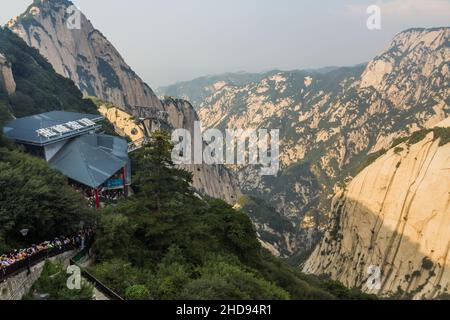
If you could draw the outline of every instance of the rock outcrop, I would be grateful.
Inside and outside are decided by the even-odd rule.
[[[358,287],[368,292],[400,298],[432,299],[448,294],[450,285],[450,118],[433,129],[417,133],[405,142],[399,144],[388,151],[355,177],[344,192],[336,196],[334,207],[334,219],[323,240],[306,263],[303,270],[308,273],[326,274],[350,287]],[[377,286],[367,285],[376,283],[368,282],[370,266],[378,268],[381,272]],[[447,127],[447,129],[435,129],[438,127]]]
[[[53,66],[56,72],[68,78],[72,79],[85,96],[95,96],[105,101],[109,101],[120,108],[125,109],[136,106],[161,108],[160,101],[149,86],[144,83],[139,77],[126,63],[120,54],[99,30],[95,29],[92,24],[83,13],[79,14],[68,10],[74,4],[69,0],[41,0],[30,6],[25,13],[9,21],[7,26],[18,35],[29,45],[36,48]],[[68,27],[68,21],[79,17],[79,30],[76,24]]]
[[[146,133],[142,125],[141,126],[132,115],[112,105],[104,104],[99,106],[98,110],[103,116],[109,120],[109,122],[113,124],[116,132],[122,136],[126,136],[130,138],[132,142],[137,142],[141,141],[146,138]]]
[[[10,95],[14,93],[16,89],[16,84],[13,75],[11,67],[11,63],[7,61],[6,57],[2,54],[0,52],[0,90],[6,91],[5,92],[9,95]]]

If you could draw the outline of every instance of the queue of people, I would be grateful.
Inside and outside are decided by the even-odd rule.
[[[90,244],[94,235],[94,228],[88,228],[79,231],[71,237],[66,237],[64,236],[58,237],[51,241],[46,241],[37,245],[34,244],[28,248],[24,249],[16,250],[8,254],[0,255],[0,280],[3,280],[6,276],[11,274],[24,267],[30,268],[31,264],[40,258],[44,258],[71,250],[78,249],[82,249]]]

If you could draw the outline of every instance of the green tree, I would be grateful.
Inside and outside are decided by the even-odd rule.
[[[65,177],[56,171],[48,167],[47,163],[40,159],[32,157],[17,150],[13,151],[0,147],[0,187],[2,191],[0,195],[0,237],[7,241],[7,245],[14,248],[33,243],[41,242],[62,235],[69,235],[79,228],[82,221],[87,225],[94,223],[96,219],[93,210],[89,208],[85,199],[69,186]],[[30,229],[25,239],[18,231],[22,229]]]
[[[31,294],[25,297],[25,299],[34,299],[34,294],[46,294],[50,300],[92,300],[93,296],[93,285],[84,280],[81,283],[81,289],[76,289],[72,290],[68,288],[67,283],[68,275],[62,265],[59,263],[47,261],[44,266],[41,276],[31,289]]]
[[[136,154],[135,159],[135,165],[137,168],[137,173],[134,180],[134,183],[140,194],[147,199],[146,205],[160,213],[176,200],[182,200],[187,196],[191,196],[190,191],[190,184],[192,181],[192,174],[188,171],[176,168],[171,158],[171,153],[173,148],[167,132],[161,131],[157,131],[152,134],[150,138],[150,143]]]
[[[127,288],[125,294],[125,298],[128,300],[148,300],[150,296],[150,293],[146,286],[142,285],[134,285]]]
[[[189,283],[185,288],[181,296],[182,299],[203,300],[217,299],[256,300],[276,299],[277,300],[286,300],[290,299],[289,293],[259,276],[254,271],[248,270],[244,267],[231,263],[229,258],[217,257],[207,262],[204,266],[198,269],[199,278]]]

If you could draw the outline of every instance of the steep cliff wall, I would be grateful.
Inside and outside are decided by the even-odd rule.
[[[16,89],[16,85],[11,68],[11,65],[7,60],[4,55],[0,53],[0,90],[6,91],[5,92],[9,95],[10,95],[14,93]]]
[[[73,80],[83,93],[88,96],[95,96],[105,101],[109,101],[122,108],[127,109],[132,106],[154,107],[161,108],[159,100],[153,92],[126,63],[120,54],[101,32],[94,28],[92,24],[84,14],[80,13],[80,29],[68,27],[67,22],[70,17],[67,9],[74,4],[69,0],[43,0],[30,6],[25,13],[13,19],[8,23],[8,27],[22,38],[27,44],[36,48],[53,66],[56,72]]]
[[[450,119],[437,125],[448,129],[435,129],[415,134],[409,140],[398,145],[388,151],[371,165],[363,170],[348,186],[345,192],[336,197],[334,207],[334,220],[323,240],[303,267],[305,272],[319,274],[327,274],[350,287],[360,287],[366,291],[383,295],[393,295],[410,298],[436,298],[450,291]],[[367,286],[369,266],[377,266],[381,269],[380,288],[371,288]]]

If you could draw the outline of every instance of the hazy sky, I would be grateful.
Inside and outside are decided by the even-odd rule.
[[[450,26],[450,0],[302,0],[93,0],[74,0],[77,4],[98,29],[117,47],[125,59],[150,86],[156,87],[209,74],[239,71],[259,72],[275,69],[287,70],[339,65],[352,65],[370,60],[388,45],[393,36],[400,31],[413,27]],[[4,24],[12,17],[24,11],[32,0],[0,0],[0,24]],[[378,31],[369,31],[366,26],[367,15],[366,10],[370,4],[379,4],[382,10],[382,29]]]

